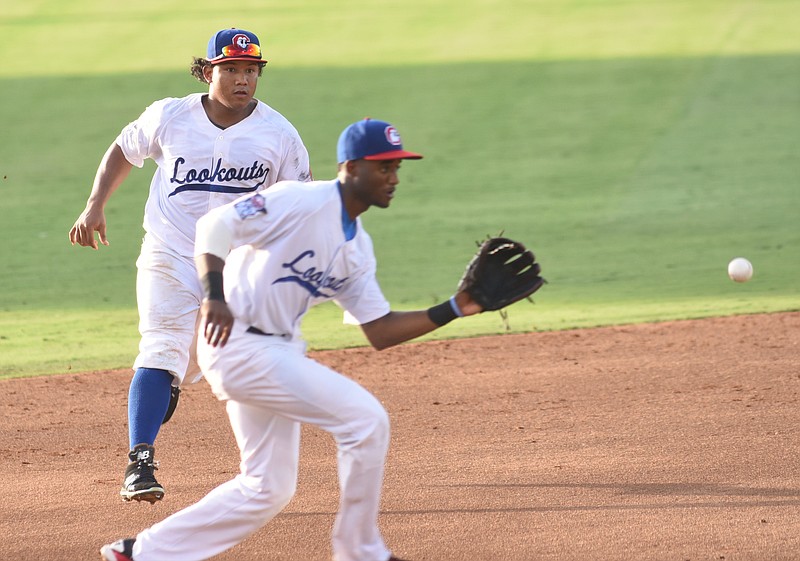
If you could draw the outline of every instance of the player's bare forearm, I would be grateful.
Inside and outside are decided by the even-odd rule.
[[[195,257],[195,263],[198,275],[201,279],[210,272],[222,273],[224,267],[225,261],[217,256],[209,253],[205,253]]]
[[[133,166],[125,157],[121,149],[116,143],[112,143],[103,158],[98,168],[90,195],[85,208],[74,224],[69,233],[69,238],[72,245],[76,244],[98,250],[98,242],[95,238],[95,232],[98,233],[100,244],[109,245],[106,235],[106,221],[104,211],[105,205],[113,193],[126,178]]]
[[[364,333],[372,346],[378,350],[382,350],[427,334],[442,326],[433,321],[428,310],[420,310],[404,312],[393,311],[378,319],[361,326]],[[482,311],[479,305],[473,301],[467,293],[462,291],[455,295],[455,302],[459,307],[462,316],[474,315]]]
[[[426,311],[413,311],[405,312],[394,311],[374,321],[361,325],[362,330],[370,343],[376,350],[382,350],[423,335],[435,330],[438,326],[429,319]]]

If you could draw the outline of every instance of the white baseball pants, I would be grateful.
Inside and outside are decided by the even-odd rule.
[[[160,244],[150,236],[146,234],[137,263],[137,300],[139,315],[139,329],[141,336],[138,355],[133,366],[134,370],[141,367],[169,370],[181,383],[188,374],[188,382],[199,380],[199,368],[196,363],[195,350],[195,339],[200,306],[202,298],[202,290],[193,259],[181,256]]]
[[[226,408],[240,452],[240,475],[213,490],[201,500],[138,534],[133,553],[135,561],[191,561],[207,559],[236,545],[276,516],[290,501],[296,490],[301,423],[311,423],[332,434],[337,444],[340,505],[333,531],[332,542],[334,561],[386,561],[390,555],[377,526],[380,496],[389,437],[389,421],[386,411],[375,397],[354,381],[305,356],[303,343],[243,332],[247,327],[236,324],[231,338],[223,349],[213,349],[202,341],[197,351],[200,365],[216,396],[226,402]]]

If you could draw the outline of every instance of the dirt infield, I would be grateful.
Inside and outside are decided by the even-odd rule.
[[[800,556],[800,312],[403,345],[380,353],[367,349],[312,353],[315,358],[356,378],[384,402],[394,425],[382,506],[381,527],[396,555],[416,561],[640,560],[791,560]],[[121,503],[117,494],[127,451],[126,400],[131,370],[0,381],[0,497],[0,561],[80,561],[97,559],[101,544],[128,536],[191,503],[237,472],[238,457],[223,408],[203,381],[187,388],[174,418],[164,427],[156,446],[166,498],[157,505]],[[337,505],[335,450],[329,435],[308,427],[304,433],[298,494],[281,515],[241,545],[216,558],[231,561],[322,561],[330,559],[329,534]]]

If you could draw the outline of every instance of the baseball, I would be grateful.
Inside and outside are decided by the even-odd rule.
[[[746,282],[753,276],[753,268],[751,263],[746,258],[738,257],[729,262],[728,269],[728,274],[732,281],[741,283]]]

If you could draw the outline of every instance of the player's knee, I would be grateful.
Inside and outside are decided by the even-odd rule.
[[[272,502],[277,508],[282,509],[290,503],[296,492],[296,485],[293,481],[292,484],[287,486],[274,489],[272,493]]]
[[[388,414],[376,399],[371,407],[362,412],[361,420],[359,428],[353,436],[353,444],[357,444],[359,447],[373,449],[377,455],[383,455],[388,449],[390,434],[390,423]]]
[[[289,470],[284,470],[281,476],[277,476],[274,472],[270,478],[270,491],[273,503],[280,506],[282,508],[288,504],[296,493],[297,485],[297,472]]]
[[[189,355],[190,341],[175,335],[165,335],[157,337],[151,333],[142,337],[138,354],[133,366],[135,370],[142,367],[168,371],[182,383],[189,362]]]
[[[296,493],[297,485],[297,481],[296,476],[293,477],[288,474],[282,477],[274,473],[263,477],[245,476],[240,475],[239,480],[243,494],[247,495],[249,499],[262,505],[269,510],[284,508],[292,499]]]
[[[386,448],[388,447],[390,436],[390,420],[387,412],[382,406],[379,411],[376,411],[373,421],[374,422],[373,437]]]
[[[266,511],[280,511],[290,503],[296,492],[296,482],[287,480],[282,484],[275,483],[267,489],[262,489],[257,495],[256,500],[264,506]]]

